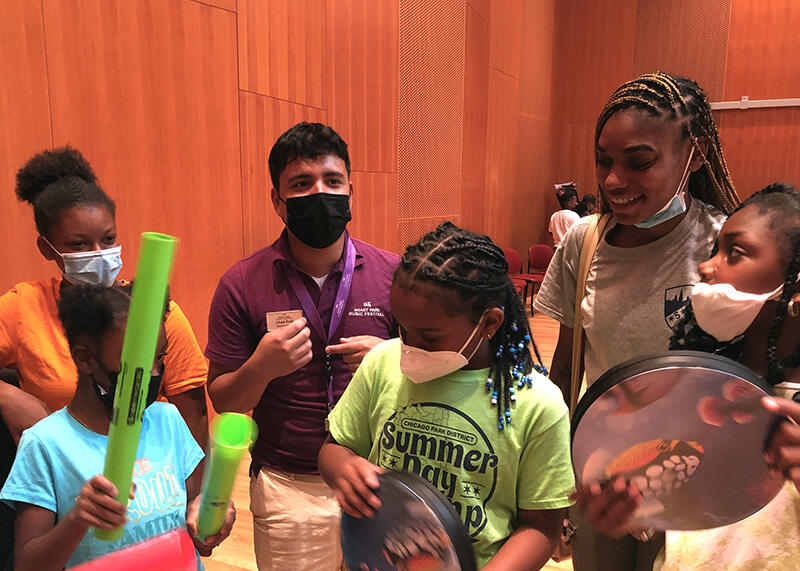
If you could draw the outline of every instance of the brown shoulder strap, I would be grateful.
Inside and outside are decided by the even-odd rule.
[[[611,215],[607,213],[600,215],[593,215],[586,231],[580,253],[576,285],[575,300],[575,314],[573,328],[572,363],[571,372],[570,409],[571,416],[577,403],[582,379],[581,368],[583,353],[583,344],[584,332],[582,326],[582,313],[581,306],[586,290],[586,285],[589,269],[597,246],[611,219]]]

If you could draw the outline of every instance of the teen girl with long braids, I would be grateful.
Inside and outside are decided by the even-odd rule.
[[[569,452],[567,411],[558,389],[543,376],[531,356],[532,343],[526,313],[507,274],[507,264],[502,251],[488,237],[476,235],[446,222],[407,249],[393,279],[390,295],[392,312],[400,326],[401,337],[380,344],[367,355],[330,417],[330,435],[319,455],[320,473],[334,490],[343,510],[353,516],[370,515],[380,504],[374,493],[378,483],[376,474],[384,470],[406,470],[423,474],[454,503],[472,539],[479,567],[490,569],[541,569],[558,543],[568,496],[574,485]],[[454,442],[440,438],[436,426],[471,436],[467,441]]]
[[[705,93],[694,81],[661,73],[640,76],[616,89],[598,119],[595,134],[596,173],[603,211],[612,217],[592,256],[581,309],[585,341],[582,361],[589,385],[609,368],[636,356],[663,351],[694,283],[698,280],[697,264],[707,258],[726,214],[739,204],[726,167],[717,132]],[[579,259],[588,223],[584,220],[574,225],[551,262],[534,307],[562,323],[551,369],[551,378],[566,395],[570,395],[572,347]],[[616,540],[596,532],[589,523],[578,518],[573,562],[577,570],[613,569],[618,570],[649,569],[663,542],[663,534],[643,543],[629,535]]]

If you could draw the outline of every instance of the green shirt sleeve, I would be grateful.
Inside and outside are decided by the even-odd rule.
[[[372,445],[372,436],[373,432],[370,425],[370,418],[373,380],[377,369],[373,352],[367,354],[357,370],[342,396],[329,415],[330,432],[331,436],[337,443],[350,449],[357,454],[365,458],[369,457]]]
[[[520,509],[535,510],[564,508],[572,505],[569,496],[575,488],[575,483],[570,454],[570,427],[566,407],[558,394],[559,402],[555,402],[551,396],[528,437],[521,456],[517,489],[517,504]]]

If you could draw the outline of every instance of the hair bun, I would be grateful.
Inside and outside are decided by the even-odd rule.
[[[26,201],[34,205],[37,198],[48,185],[67,177],[76,177],[90,184],[96,183],[97,178],[89,163],[79,151],[69,146],[43,151],[33,156],[16,174],[16,194],[19,200]]]

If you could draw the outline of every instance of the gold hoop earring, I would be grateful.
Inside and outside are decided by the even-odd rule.
[[[790,300],[788,304],[787,311],[788,315],[793,318],[800,316],[800,304],[796,303],[794,300]]]

